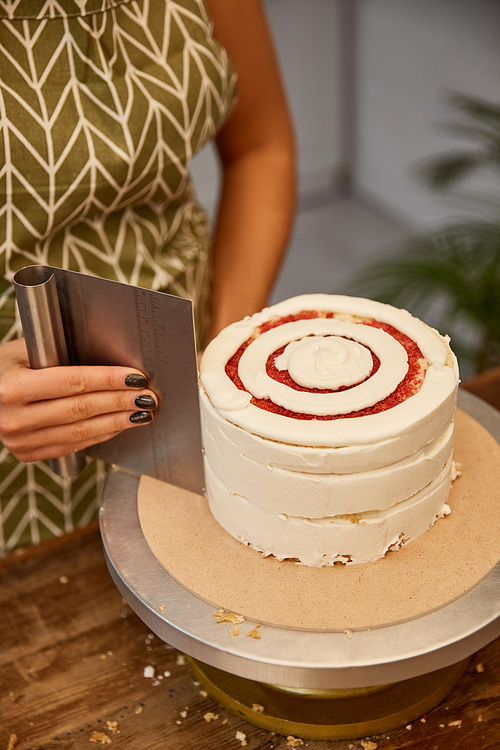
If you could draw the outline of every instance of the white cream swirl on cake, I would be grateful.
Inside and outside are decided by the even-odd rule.
[[[200,391],[207,494],[212,515],[229,534],[265,554],[314,566],[373,561],[421,535],[449,510],[455,413],[459,371],[447,339],[405,310],[361,298],[316,294],[291,298],[224,329],[208,346],[200,364]]]

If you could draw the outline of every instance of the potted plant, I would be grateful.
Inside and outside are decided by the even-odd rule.
[[[400,246],[356,274],[349,284],[349,291],[405,308],[436,326],[441,332],[450,334],[455,352],[469,375],[500,365],[500,106],[474,97],[455,94],[449,99],[456,116],[448,126],[449,132],[465,140],[464,147],[431,159],[419,171],[430,189],[444,193],[454,199],[460,209],[459,219],[447,222],[419,236],[411,237]],[[472,187],[470,179],[480,172],[487,172],[492,185],[487,194]]]

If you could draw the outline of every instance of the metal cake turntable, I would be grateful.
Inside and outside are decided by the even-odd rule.
[[[205,601],[173,578],[152,552],[142,531],[137,510],[138,477],[120,471],[110,471],[101,501],[100,524],[107,564],[116,586],[135,612],[157,636],[188,655],[192,672],[219,703],[260,727],[283,734],[315,739],[353,738],[379,733],[410,722],[443,700],[463,675],[471,655],[500,635],[500,563],[465,594],[442,607],[407,621],[354,632],[301,630],[262,624],[258,644],[250,638],[227,638],[212,615],[218,603]],[[500,413],[473,395],[461,391],[458,405],[500,442]],[[265,711],[255,711],[255,704],[263,706]]]

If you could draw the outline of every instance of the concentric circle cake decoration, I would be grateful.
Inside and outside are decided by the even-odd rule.
[[[202,414],[208,497],[213,514],[231,534],[263,552],[312,564],[374,560],[426,530],[436,518],[450,512],[446,501],[450,487],[458,369],[447,338],[403,310],[365,299],[331,295],[305,295],[282,302],[225,329],[207,348],[200,367]],[[324,551],[304,552],[304,547],[319,547]]]

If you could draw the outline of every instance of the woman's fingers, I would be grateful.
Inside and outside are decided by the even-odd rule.
[[[158,396],[149,389],[146,376],[139,370],[117,366],[67,366],[33,370],[28,367],[24,341],[13,341],[0,346],[0,440],[20,461],[28,461],[60,457],[104,441],[124,430],[149,423],[154,417],[154,412],[158,405]]]
[[[147,387],[147,377],[137,369],[118,366],[85,365],[79,366],[62,366],[35,370],[29,367],[24,340],[20,339],[0,344],[0,404],[18,404],[77,395],[94,391],[133,390]]]
[[[148,424],[154,419],[154,413],[150,411],[130,411],[99,415],[92,418],[62,425],[41,428],[37,430],[10,434],[5,441],[6,447],[21,461],[30,461],[61,457],[105,441],[128,429]]]
[[[14,454],[19,461],[24,462],[38,461],[58,458],[72,454],[108,440],[120,433],[106,433],[90,441],[86,441],[79,443],[74,443],[70,445],[57,442],[50,444],[37,445],[32,448],[23,448]]]
[[[32,461],[63,456],[104,441],[127,429],[133,428],[150,423],[154,418],[154,411],[142,409],[133,411],[129,410],[98,414],[88,418],[36,428],[17,429],[14,425],[11,430],[3,428],[3,444],[21,461]]]
[[[27,403],[66,397],[101,391],[136,391],[147,386],[147,379],[141,372],[128,368],[113,366],[71,366],[57,367],[33,370],[28,367],[19,365],[3,373],[1,385],[0,398],[2,403],[10,404],[22,402]]]
[[[153,412],[158,406],[158,399],[151,390],[141,390],[132,394],[128,388],[127,390],[100,391],[83,393],[77,396],[72,396],[33,402],[27,405],[7,410],[2,417],[2,431],[4,435],[18,434],[28,430],[38,430],[43,427],[62,426],[68,424],[84,425],[98,415],[115,415],[118,423],[115,429],[119,430],[124,429],[128,426],[127,421],[136,412]]]

